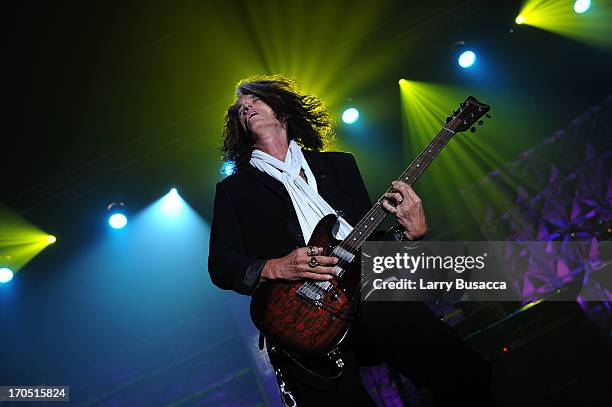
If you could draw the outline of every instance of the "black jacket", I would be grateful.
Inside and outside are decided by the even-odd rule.
[[[217,184],[211,230],[208,268],[213,283],[223,289],[230,289],[242,294],[250,294],[258,283],[261,271],[267,259],[283,257],[295,249],[306,245],[291,199],[281,182],[253,167],[247,164]],[[354,158],[350,153],[332,152],[302,151],[315,177],[319,194],[353,226],[371,207],[370,199]],[[369,239],[381,237],[379,231]]]

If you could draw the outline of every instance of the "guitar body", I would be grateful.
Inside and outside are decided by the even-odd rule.
[[[304,281],[278,281],[262,283],[253,293],[251,305],[251,317],[257,327],[271,342],[296,355],[315,357],[320,357],[334,350],[347,334],[359,300],[360,262],[357,255],[352,262],[343,265],[344,272],[342,276],[329,281],[332,285],[316,300],[302,295],[297,291],[305,285]],[[333,237],[332,231],[337,218],[335,215],[326,215],[317,225],[307,245],[325,248],[324,255],[329,256],[340,241]]]

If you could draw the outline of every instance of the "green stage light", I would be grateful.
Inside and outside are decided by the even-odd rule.
[[[16,273],[41,251],[54,242],[55,237],[44,232],[34,226],[17,214],[7,208],[0,205],[0,258],[2,262],[2,266],[9,268],[14,273]]]
[[[491,138],[491,124],[497,125],[501,124],[496,121],[485,125],[478,133],[458,133],[449,143],[415,185],[417,192],[425,202],[435,205],[440,212],[436,221],[444,224],[463,225],[466,221],[465,212],[459,209],[457,202],[460,198],[457,191],[483,178],[487,173],[496,168],[503,162],[499,149]],[[411,162],[444,126],[446,119],[468,95],[472,94],[485,103],[490,103],[494,108],[500,105],[495,99],[473,87],[465,88],[445,84],[421,82],[403,79],[399,81],[404,135],[405,163]],[[506,203],[506,198],[501,196],[489,197],[502,205]]]
[[[591,0],[576,0],[573,6],[566,0],[526,0],[523,5],[515,21],[519,24],[532,26],[571,38],[609,49],[612,49],[612,25],[608,23],[612,20],[612,2],[598,4],[597,9],[585,14],[590,8]]]

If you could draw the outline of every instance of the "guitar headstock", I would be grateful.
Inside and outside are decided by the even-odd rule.
[[[484,121],[480,120],[485,114],[488,118],[492,117],[488,113],[490,109],[490,106],[482,103],[472,96],[469,96],[462,104],[461,102],[459,109],[454,112],[452,116],[447,118],[447,124],[446,128],[451,130],[456,133],[465,131],[470,128],[473,133],[475,130],[474,124],[482,125]]]

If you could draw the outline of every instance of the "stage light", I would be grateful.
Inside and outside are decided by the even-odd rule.
[[[610,35],[610,15],[612,10],[608,7],[601,7],[591,10],[592,1],[588,0],[563,1],[558,0],[525,0],[517,15],[526,18],[522,24],[545,30],[593,45],[607,49],[612,48],[612,35]]]
[[[581,14],[589,10],[589,9],[591,5],[591,0],[576,0],[573,7],[575,12],[579,14]]]
[[[520,25],[521,24],[525,23],[526,19],[525,16],[521,15],[518,15],[515,20],[516,24]]]
[[[107,206],[107,210],[109,214],[108,221],[109,226],[114,229],[123,229],[127,225],[128,221],[125,209],[125,204],[122,202],[113,202]]]
[[[475,64],[476,60],[476,55],[473,51],[469,50],[468,50],[461,53],[458,59],[458,62],[459,66],[465,69],[472,67]]]
[[[52,244],[52,239],[50,234],[36,227],[19,215],[5,207],[0,202],[0,267],[10,268],[12,273],[18,273],[27,263],[48,246]]]
[[[124,228],[127,224],[128,222],[127,217],[123,214],[119,213],[115,213],[110,216],[108,220],[109,225],[114,229],[120,229]]]
[[[178,192],[176,188],[172,188],[170,192],[164,197],[161,203],[162,210],[168,215],[175,215],[179,213],[183,207],[183,201]]]
[[[342,119],[344,123],[348,124],[352,124],[356,122],[359,118],[359,111],[356,109],[351,107],[345,110],[342,115]]]
[[[235,163],[231,161],[225,161],[222,166],[220,171],[222,175],[227,176],[228,176],[232,175],[235,171]]]
[[[8,282],[12,280],[14,273],[13,275],[13,271],[8,268],[0,268],[0,283],[3,284]]]
[[[51,235],[50,234],[47,238],[47,243],[52,244],[56,243],[57,239],[55,236]]]

